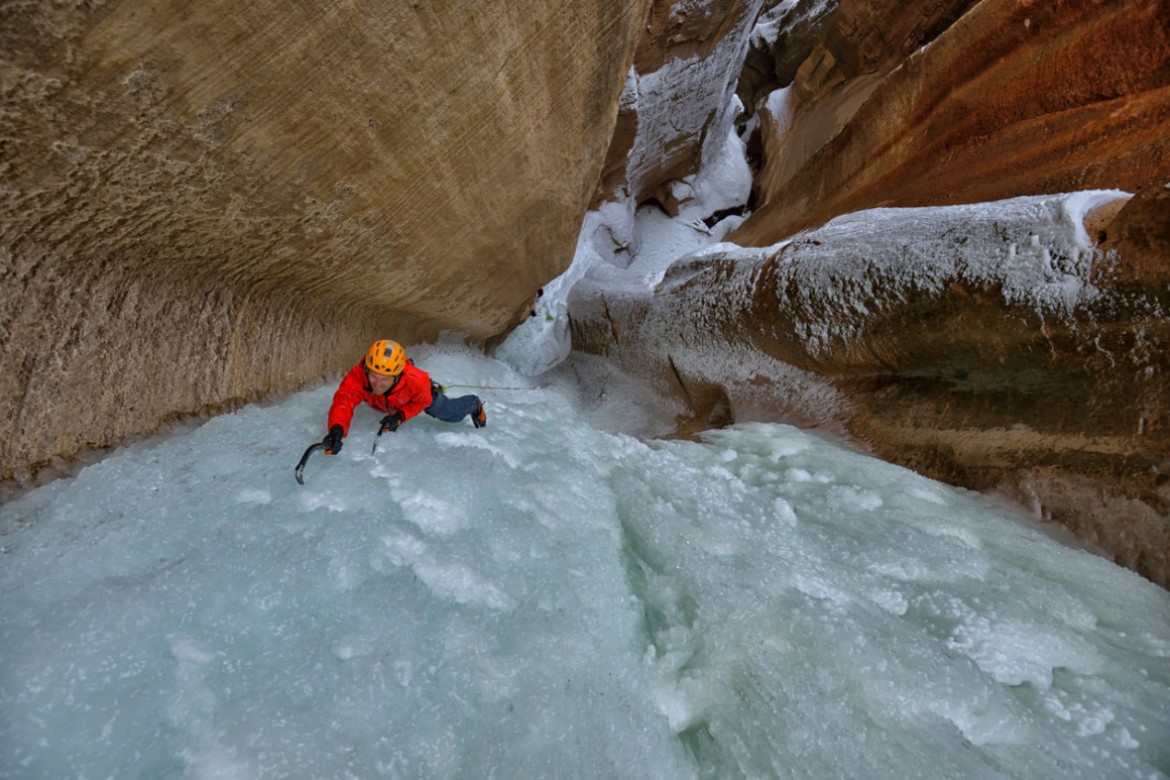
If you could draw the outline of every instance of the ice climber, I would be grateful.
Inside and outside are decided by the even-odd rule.
[[[413,364],[399,343],[389,340],[378,340],[370,347],[365,357],[346,374],[334,395],[328,416],[328,433],[323,440],[327,454],[337,454],[348,432],[355,408],[363,402],[384,414],[379,431],[396,431],[401,424],[422,412],[445,422],[458,422],[468,415],[477,429],[486,426],[486,417],[481,400],[473,394],[449,399],[438,384],[433,382],[427,373]]]

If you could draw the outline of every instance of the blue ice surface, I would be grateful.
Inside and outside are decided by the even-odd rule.
[[[471,352],[423,349],[416,359],[444,381],[486,388],[487,429],[417,417],[370,451],[379,415],[363,407],[341,454],[311,456],[300,487],[292,470],[305,447],[321,437],[332,385],[217,417],[195,429],[133,446],[0,507],[0,778],[828,778],[1157,778],[1170,774],[1170,593],[1099,557],[1062,545],[987,498],[952,488],[782,424],[746,424],[707,433],[701,442],[643,439],[604,430],[566,387],[539,387],[497,362]]]

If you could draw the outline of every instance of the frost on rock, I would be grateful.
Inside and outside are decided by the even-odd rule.
[[[1084,214],[1103,203],[1129,196],[1119,191],[1090,191],[1062,195],[1025,197],[990,203],[943,207],[875,209],[839,217],[819,229],[796,236],[775,251],[776,290],[784,291],[781,306],[792,310],[798,334],[814,356],[836,341],[853,339],[866,320],[904,302],[908,296],[937,295],[951,283],[979,289],[998,289],[1006,306],[1033,308],[1042,317],[1072,321],[1077,310],[1101,296],[1091,279],[1092,261],[1096,255],[1083,226]]]
[[[531,317],[515,329],[497,349],[494,355],[525,375],[535,376],[552,368],[569,356],[571,341],[568,298],[575,285],[588,277],[593,289],[631,289],[647,294],[661,279],[666,269],[677,259],[713,247],[744,220],[743,216],[728,216],[709,227],[705,223],[713,214],[745,205],[751,192],[751,173],[746,161],[745,143],[730,129],[722,145],[711,154],[698,174],[675,184],[680,205],[679,216],[672,218],[652,204],[637,209],[630,198],[606,202],[585,216],[570,269],[544,287]],[[729,112],[743,109],[737,99],[733,99]]]
[[[752,182],[752,173],[746,161],[746,143],[730,128],[724,137],[724,143],[718,146],[712,145],[710,159],[705,157],[704,165],[696,175],[686,178],[675,195],[680,204],[679,216],[686,220],[705,220],[718,212],[733,209],[745,205],[750,197]],[[736,97],[732,111],[735,115],[742,111],[742,105]]]
[[[812,23],[835,10],[838,4],[833,0],[783,0],[779,4],[761,14],[751,34],[752,45],[770,47],[775,45],[781,36],[789,32],[798,26]]]
[[[586,215],[570,267],[560,276],[546,284],[536,302],[532,316],[516,328],[496,350],[495,356],[526,376],[536,376],[559,364],[570,353],[571,343],[568,297],[573,286],[595,266],[620,266],[629,261],[629,249],[633,243],[631,204],[627,201],[610,201]]]
[[[727,88],[726,65],[721,59],[694,57],[672,60],[654,73],[637,76],[637,93],[638,131],[630,157],[630,165],[627,175],[632,193],[642,189],[644,180],[662,160],[670,158],[669,150],[692,143],[692,138],[699,137],[708,122],[710,107],[724,104],[723,95]]]
[[[661,171],[680,165],[687,166],[697,150],[702,166],[707,166],[710,159],[719,156],[726,137],[742,108],[735,99],[735,88],[750,42],[751,26],[756,18],[761,0],[755,0],[739,13],[733,28],[721,33],[714,47],[705,53],[667,59],[656,71],[630,74],[621,100],[624,108],[633,108],[637,114],[637,131],[628,158],[627,178],[630,192],[637,198],[661,183]],[[703,2],[699,11],[710,14]],[[697,139],[702,148],[694,149]]]

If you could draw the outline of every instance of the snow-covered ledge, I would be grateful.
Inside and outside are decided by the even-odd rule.
[[[1100,250],[1084,227],[1087,214],[1130,197],[1120,191],[1091,191],[951,207],[870,210],[841,217],[771,248],[745,248],[721,241],[735,218],[711,227],[644,208],[634,213],[614,205],[587,219],[574,272],[543,306],[544,330],[557,333],[558,349],[529,368],[544,369],[565,355],[581,374],[585,353],[602,355],[690,410],[682,428],[756,419],[781,420],[824,429],[928,475],[977,489],[1001,491],[1072,529],[1086,543],[1165,585],[1170,582],[1165,508],[1170,502],[1165,452],[1170,451],[1166,374],[1170,340],[1165,298],[1112,285],[1117,255]]]

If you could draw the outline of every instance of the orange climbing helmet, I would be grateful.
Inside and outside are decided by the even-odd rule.
[[[401,374],[405,366],[407,358],[404,348],[396,342],[389,340],[378,340],[369,349],[364,360],[364,364],[367,369],[383,375],[397,376]]]

